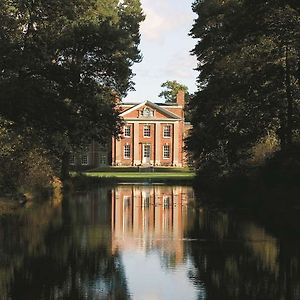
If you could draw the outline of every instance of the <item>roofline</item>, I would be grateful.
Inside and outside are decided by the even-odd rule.
[[[147,105],[156,109],[162,112],[168,116],[174,119],[181,119],[180,117],[173,113],[154,103],[147,100],[132,107],[127,110],[126,110],[120,114],[120,116],[124,116],[124,114],[126,114],[135,110],[145,105]]]

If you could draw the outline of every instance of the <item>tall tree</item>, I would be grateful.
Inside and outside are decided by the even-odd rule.
[[[134,86],[131,80],[133,75],[131,68],[134,62],[139,62],[141,58],[138,47],[140,41],[139,24],[144,18],[139,0],[99,0],[7,1],[0,2],[0,19],[1,23],[0,38],[0,114],[6,119],[13,122],[17,128],[31,128],[43,143],[67,166],[68,154],[70,150],[83,145],[94,139],[101,143],[119,132],[120,121],[116,107],[116,95],[121,96]]]
[[[171,81],[167,81],[163,83],[162,84],[161,86],[163,89],[159,96],[160,97],[165,99],[166,103],[176,103],[176,98],[179,91],[182,90],[185,92],[185,96],[187,100],[189,97],[188,87],[180,83],[175,80]]]
[[[266,1],[258,0],[254,1],[246,0],[239,1],[199,0],[194,3],[193,8],[199,17],[195,22],[191,34],[199,40],[193,52],[198,58],[198,67],[199,75],[198,79],[199,89],[191,103],[193,130],[187,143],[200,170],[208,169],[219,175],[225,174],[239,166],[251,155],[251,147],[270,130],[276,131],[283,151],[288,148],[296,141],[299,124],[298,114],[299,110],[299,82],[298,78],[299,70],[299,43],[300,25],[299,10],[292,1]]]

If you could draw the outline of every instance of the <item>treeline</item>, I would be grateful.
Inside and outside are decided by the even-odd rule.
[[[140,41],[139,24],[144,18],[139,0],[58,0],[48,1],[40,0],[10,1],[2,0],[0,6],[0,191],[13,190],[34,181],[33,177],[48,179],[55,175],[68,176],[69,152],[78,150],[93,139],[101,143],[119,133],[121,124],[116,107],[116,99],[132,88],[132,64],[140,61],[141,57],[138,47]],[[32,174],[35,169],[36,175]]]
[[[293,0],[288,1],[278,0],[269,1],[257,0],[196,0],[193,5],[193,9],[197,16],[190,34],[199,41],[193,51],[198,60],[198,91],[190,102],[193,129],[187,143],[199,173],[216,178],[225,177],[240,173],[254,166],[254,159],[258,150],[264,151],[264,144],[273,140],[273,147],[265,152],[270,155],[267,163],[276,161],[280,168],[300,170],[300,138],[299,134],[300,124],[300,84],[300,2]]]

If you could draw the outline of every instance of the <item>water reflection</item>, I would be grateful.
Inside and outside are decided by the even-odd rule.
[[[262,299],[267,300],[280,299],[293,300],[300,299],[300,243],[297,234],[300,227],[298,212],[289,213],[280,217],[275,216],[259,219],[252,219],[244,213],[222,212],[216,209],[209,209],[195,205],[194,193],[191,187],[175,186],[157,186],[121,185],[113,188],[102,187],[70,196],[61,201],[61,196],[49,202],[34,206],[14,216],[0,218],[0,299],[27,299],[31,300],[56,299],[205,299],[213,300],[226,299]]]
[[[185,250],[185,235],[193,219],[193,211],[189,207],[194,200],[194,195],[191,187],[177,186],[125,186],[114,189],[112,196],[112,253],[122,252],[122,260],[125,267],[127,279],[129,283],[129,290],[133,299],[196,299],[201,287],[192,284],[188,277],[189,270],[192,266]],[[180,282],[179,286],[173,283]]]
[[[176,187],[154,186],[147,187],[139,186],[121,186],[113,191],[112,200],[112,246],[113,252],[123,249],[142,249],[146,251],[153,250],[153,248],[159,248],[163,251],[165,256],[173,257],[175,264],[183,262],[184,258],[184,252],[183,241],[184,233],[188,227],[188,212],[187,203],[193,201],[193,195],[190,187]]]
[[[269,233],[260,225],[252,221],[244,214],[240,215],[200,209],[197,215],[193,229],[189,234],[194,237],[203,239],[203,243],[193,243],[191,249],[191,255],[195,267],[193,272],[189,274],[194,283],[205,284],[206,299],[275,299],[300,299],[300,281],[299,240],[295,239],[282,241]],[[291,250],[297,254],[297,258],[292,256]]]

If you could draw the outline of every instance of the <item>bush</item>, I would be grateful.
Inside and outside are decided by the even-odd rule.
[[[50,188],[53,176],[55,176],[54,158],[44,149],[36,143],[34,143],[28,138],[15,132],[9,128],[9,124],[0,121],[0,194],[12,194],[20,192],[24,193],[29,192],[33,193],[38,192],[46,188]]]

